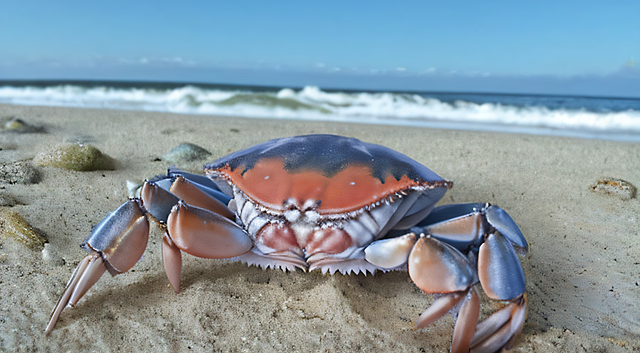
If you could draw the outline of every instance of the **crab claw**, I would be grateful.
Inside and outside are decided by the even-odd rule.
[[[438,295],[431,306],[424,311],[416,321],[416,327],[421,328],[427,327],[455,308],[458,313],[452,341],[451,352],[468,352],[470,347],[477,352],[492,352],[511,345],[517,335],[522,329],[526,312],[526,299],[524,295],[524,277],[516,255],[510,242],[498,232],[489,235],[480,247],[479,274],[484,289],[492,299],[513,301],[509,305],[495,313],[488,319],[477,325],[479,314],[479,298],[473,286],[479,281],[471,261],[453,246],[434,237],[422,235],[418,238],[413,232],[400,237],[376,241],[365,249],[365,259],[376,266],[387,269],[395,268],[407,262],[410,276],[416,285],[425,292]],[[472,221],[463,220],[464,228],[480,229],[481,221],[478,213]],[[450,230],[442,229],[450,234]]]
[[[511,301],[512,302],[478,325],[477,331],[468,345],[476,352],[492,352],[510,346],[523,327],[526,314],[525,279],[517,254],[525,255],[528,249],[527,242],[513,219],[501,208],[488,204],[477,203],[448,205],[436,208],[426,219],[419,223],[414,231],[422,231],[456,248],[460,254],[469,252],[477,254],[477,278],[488,297],[495,300]],[[432,305],[417,321],[419,326],[426,326],[455,306],[461,299],[459,295],[451,295],[437,298]],[[450,264],[454,269],[464,265],[462,261],[447,261],[443,254],[443,264]],[[459,275],[454,271],[449,269],[445,277]],[[441,288],[437,293],[444,293]],[[424,291],[429,292],[417,283]]]
[[[51,315],[50,320],[45,331],[46,336],[52,331],[61,313],[65,308],[74,306],[78,301],[99,279],[106,270],[113,276],[128,271],[142,256],[147,244],[149,232],[149,224],[137,201],[133,199],[126,202],[115,211],[106,216],[94,229],[91,234],[83,243],[83,247],[91,253],[80,262],[68,283],[63,294],[58,301]]]

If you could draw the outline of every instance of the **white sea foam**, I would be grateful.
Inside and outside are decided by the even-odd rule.
[[[494,102],[458,100],[447,101],[417,94],[379,92],[325,92],[316,87],[304,87],[301,91],[285,88],[278,91],[258,91],[203,88],[189,85],[172,89],[95,87],[90,88],[68,85],[45,87],[0,87],[0,103],[140,110],[198,114],[213,114],[262,118],[272,118],[349,121],[412,126],[428,126],[528,132],[548,133],[552,131],[579,131],[592,135],[618,133],[635,136],[632,140],[640,140],[640,109],[610,110],[604,109],[597,111],[584,108],[548,107],[543,104],[517,105]]]

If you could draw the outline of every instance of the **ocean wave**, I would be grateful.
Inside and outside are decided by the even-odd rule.
[[[570,105],[547,104],[551,99],[527,96],[527,104],[519,104],[517,99],[507,96],[459,95],[458,100],[454,94],[444,98],[428,94],[380,92],[330,92],[311,86],[298,90],[287,88],[272,91],[243,89],[214,89],[188,85],[167,89],[143,88],[124,88],[104,86],[86,87],[75,85],[57,85],[45,87],[25,86],[0,86],[0,103],[38,105],[140,110],[195,114],[210,114],[264,118],[353,121],[371,123],[424,126],[434,122],[480,126],[504,126],[539,128],[559,130],[577,130],[612,133],[619,132],[640,135],[640,110],[634,108],[640,103],[632,101],[626,109],[617,101],[615,110],[599,107],[593,110],[594,102],[582,106]],[[588,98],[579,98],[587,103]]]

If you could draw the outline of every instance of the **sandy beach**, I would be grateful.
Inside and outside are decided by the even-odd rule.
[[[129,111],[0,105],[0,123],[14,117],[44,129],[34,133],[0,133],[0,163],[5,164],[33,159],[36,154],[65,142],[88,142],[116,160],[117,170],[81,172],[38,166],[39,182],[31,184],[0,184],[0,196],[14,198],[12,209],[48,238],[46,259],[40,249],[31,249],[4,235],[0,240],[0,352],[35,351],[278,352],[448,352],[454,322],[449,316],[418,332],[412,322],[433,301],[413,284],[405,271],[352,276],[266,270],[236,262],[205,260],[183,255],[182,290],[177,296],[169,286],[161,261],[161,233],[154,227],[145,256],[129,273],[115,277],[105,275],[74,308],[65,310],[50,337],[43,336],[49,315],[77,263],[87,254],[78,246],[97,222],[127,199],[126,180],[140,181],[164,173],[169,164],[158,158],[185,141],[208,149],[213,160],[237,150],[278,137],[315,133],[339,134],[386,146],[414,158],[456,185],[439,203],[490,202],[507,210],[526,236],[530,246],[529,254],[521,259],[527,281],[529,312],[525,327],[513,350],[517,352],[627,352],[640,351],[640,201],[592,192],[589,187],[602,177],[614,177],[640,187],[640,144],[539,136],[306,121],[253,119]],[[495,306],[484,300],[482,315],[488,316]],[[200,161],[182,166],[195,172],[205,161]]]

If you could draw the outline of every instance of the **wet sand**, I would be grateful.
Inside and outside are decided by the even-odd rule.
[[[11,208],[48,237],[50,257],[3,236],[0,242],[0,351],[125,351],[318,352],[341,351],[398,352],[448,352],[453,324],[450,316],[419,332],[412,322],[433,300],[414,286],[405,271],[352,276],[266,270],[236,262],[205,260],[183,255],[182,292],[175,296],[161,267],[161,233],[154,227],[144,258],[129,273],[112,278],[106,274],[73,309],[66,309],[49,338],[43,333],[51,311],[77,263],[86,255],[78,246],[96,223],[127,199],[125,180],[139,181],[164,172],[169,164],[157,159],[182,142],[191,142],[210,151],[213,159],[276,137],[315,133],[341,134],[393,148],[419,161],[455,185],[440,203],[489,202],[507,210],[520,226],[530,245],[529,254],[521,259],[527,281],[529,312],[525,327],[514,349],[521,352],[627,352],[640,350],[640,202],[592,192],[588,189],[599,177],[615,177],[640,186],[640,144],[509,134],[440,130],[373,125],[253,119],[124,111],[0,105],[1,121],[14,117],[45,128],[43,133],[0,133],[0,163],[32,159],[37,153],[64,142],[81,140],[90,143],[118,161],[117,171],[78,172],[39,166],[40,181],[35,184],[0,184],[0,193],[14,197],[17,204]],[[486,316],[495,306],[484,300],[482,314]],[[196,170],[202,161],[185,166]]]

